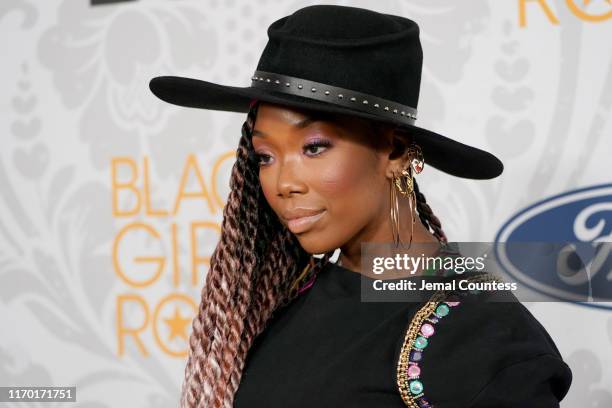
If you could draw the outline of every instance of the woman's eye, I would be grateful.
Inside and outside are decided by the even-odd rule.
[[[264,159],[269,159],[270,157],[269,155],[256,153],[255,156],[257,162],[259,166],[263,165],[268,163],[262,160]]]
[[[322,153],[316,149],[322,148],[326,148],[330,146],[330,143],[326,141],[319,141],[317,142],[309,143],[304,146],[304,150],[315,155]]]

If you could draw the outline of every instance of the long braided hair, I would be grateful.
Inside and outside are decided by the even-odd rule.
[[[310,286],[318,273],[327,263],[335,249],[315,258],[303,249],[295,236],[282,224],[265,199],[259,180],[259,164],[253,150],[252,135],[258,106],[255,102],[250,108],[241,130],[242,134],[230,178],[230,192],[223,213],[220,239],[210,259],[210,267],[206,277],[197,314],[192,323],[192,330],[189,340],[189,350],[179,404],[184,408],[231,408],[239,385],[247,354],[256,336],[262,332],[275,311],[288,304],[305,289]],[[440,224],[415,183],[419,217],[425,226],[432,229],[438,239],[446,239]]]

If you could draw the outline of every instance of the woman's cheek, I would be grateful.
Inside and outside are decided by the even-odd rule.
[[[346,163],[336,162],[337,163],[328,167],[319,172],[316,182],[318,195],[324,200],[328,212],[332,219],[336,221],[340,225],[350,225],[355,219],[355,211],[359,211],[359,203],[362,192],[360,188],[359,173],[352,171],[352,166]]]
[[[354,160],[346,160],[344,158],[340,160],[330,160],[327,166],[319,166],[318,174],[314,172],[311,174],[316,175],[316,182],[319,186],[320,194],[324,195],[331,198],[338,196],[345,196],[351,193],[355,193],[360,183],[360,173],[355,166]]]
[[[271,180],[260,174],[260,178],[259,178],[262,191],[266,200],[273,210],[277,211],[275,199],[275,195],[273,192],[274,187],[272,184]]]

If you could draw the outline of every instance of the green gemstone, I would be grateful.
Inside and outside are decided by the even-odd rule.
[[[423,385],[420,381],[416,380],[414,380],[410,382],[409,388],[411,393],[415,395],[420,394],[423,390]]]
[[[423,349],[424,348],[428,345],[428,339],[422,336],[418,336],[415,340],[415,347],[419,349]]]
[[[436,314],[438,314],[440,316],[446,316],[449,312],[450,310],[448,306],[444,304],[440,304],[436,309]]]

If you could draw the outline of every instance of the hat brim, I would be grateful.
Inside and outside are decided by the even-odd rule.
[[[308,98],[254,87],[238,87],[218,84],[194,78],[171,76],[159,76],[150,80],[149,88],[158,98],[169,103],[186,107],[235,112],[248,112],[250,103],[253,99],[296,107],[357,116],[368,119],[396,124],[408,128],[416,143],[421,147],[426,165],[430,165],[441,171],[458,177],[472,179],[492,179],[503,173],[503,163],[493,154],[475,147],[467,145],[427,129],[371,114]]]

